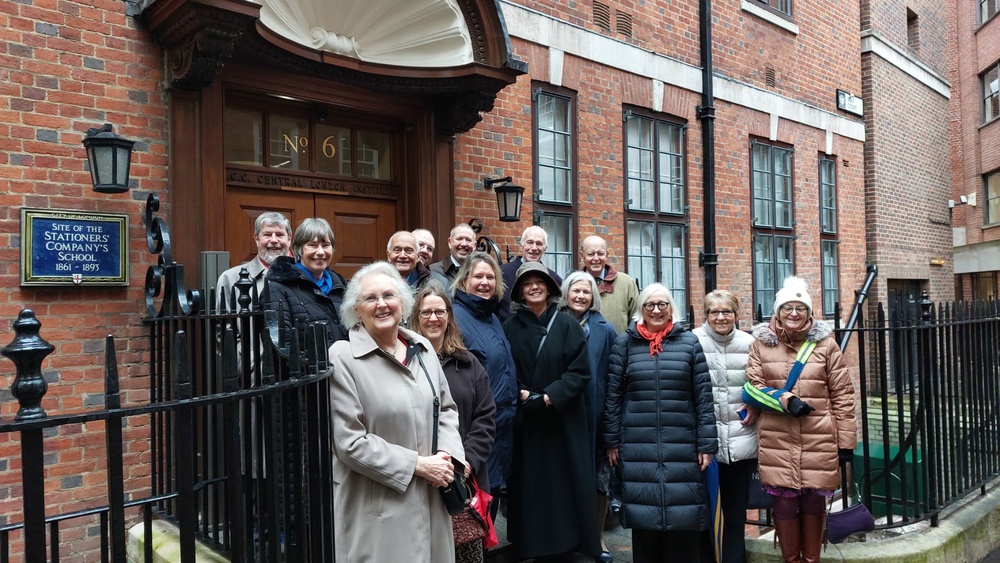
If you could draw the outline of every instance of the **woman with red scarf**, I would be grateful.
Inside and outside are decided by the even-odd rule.
[[[709,529],[710,513],[704,472],[718,448],[710,375],[699,339],[680,324],[681,312],[675,304],[668,288],[660,284],[650,284],[639,295],[640,307],[627,331],[618,337],[610,358],[604,429],[609,462],[620,467],[622,482],[622,525],[632,529],[634,562],[697,561],[709,558],[710,553],[702,553],[702,532]]]

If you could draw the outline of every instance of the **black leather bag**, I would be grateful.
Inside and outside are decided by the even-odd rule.
[[[472,495],[471,489],[465,476],[465,469],[463,464],[457,460],[452,459],[452,462],[455,468],[453,481],[445,487],[439,489],[445,506],[450,515],[454,516],[464,511],[469,505]],[[436,441],[436,431],[435,433],[435,443]]]
[[[747,509],[768,509],[772,508],[773,502],[772,496],[765,492],[762,487],[760,480],[760,474],[759,465],[755,465],[753,471],[747,475]]]

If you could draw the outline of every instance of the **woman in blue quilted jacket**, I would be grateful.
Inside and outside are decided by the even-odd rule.
[[[717,434],[709,371],[698,337],[680,325],[681,315],[668,288],[660,284],[651,284],[640,293],[640,307],[627,331],[619,336],[611,354],[604,426],[609,462],[621,466],[622,486],[622,525],[632,529],[634,563],[702,560],[702,532],[709,528],[709,506],[704,472],[718,448]]]

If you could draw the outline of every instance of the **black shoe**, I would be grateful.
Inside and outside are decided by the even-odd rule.
[[[614,560],[610,552],[605,550],[599,555],[596,561],[600,563],[612,563]]]

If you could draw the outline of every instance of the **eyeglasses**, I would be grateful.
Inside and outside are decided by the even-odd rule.
[[[425,309],[423,310],[419,310],[418,313],[419,317],[423,319],[430,319],[432,315],[433,315],[440,319],[446,319],[448,316],[448,311],[445,309]]]
[[[784,305],[780,307],[780,311],[784,313],[789,314],[794,311],[799,314],[805,314],[808,312],[808,308],[804,306],[798,306]]]
[[[643,308],[647,311],[652,312],[658,309],[664,311],[668,309],[670,305],[666,302],[648,302],[643,304]]]
[[[387,292],[380,295],[369,295],[362,298],[362,300],[365,304],[372,305],[376,305],[380,299],[386,303],[387,305],[395,302],[399,299],[399,295],[393,292]]]
[[[735,317],[735,311],[730,309],[725,310],[712,310],[708,312],[708,316],[711,318],[722,316],[726,318]]]

